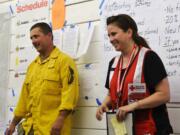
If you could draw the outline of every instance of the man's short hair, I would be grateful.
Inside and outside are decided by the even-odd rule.
[[[43,22],[41,22],[34,24],[30,29],[31,32],[34,28],[40,28],[42,32],[46,35],[50,32],[51,33],[52,33],[52,29],[47,23]]]

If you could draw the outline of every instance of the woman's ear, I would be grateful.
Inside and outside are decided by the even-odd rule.
[[[133,33],[132,29],[129,28],[127,31],[127,33],[129,36],[129,38],[132,38]]]

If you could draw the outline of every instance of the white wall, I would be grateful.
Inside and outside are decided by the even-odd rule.
[[[99,5],[98,0],[84,1],[80,0],[76,0],[77,3],[74,4],[74,1],[66,6],[66,18],[67,24],[78,24],[78,25],[83,32],[83,28],[88,26],[89,21],[91,21],[92,25],[96,25],[94,35],[89,49],[87,53],[84,57],[77,61],[77,63],[84,63],[82,64],[91,63],[99,63],[101,58],[100,52],[103,47],[102,39],[100,37],[100,26],[99,28],[100,19],[98,5]],[[91,101],[91,103],[88,102],[88,101],[81,99],[80,100],[77,110],[74,115],[73,126],[72,134],[75,135],[90,135],[94,134],[99,135],[106,135],[106,124],[105,115],[103,120],[101,121],[97,121],[95,117],[95,115],[97,107],[95,100]],[[104,89],[103,87],[100,87],[100,89]],[[96,93],[97,95],[98,93],[98,88]],[[105,89],[104,93],[106,93]]]

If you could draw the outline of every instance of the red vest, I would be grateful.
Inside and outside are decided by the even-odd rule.
[[[149,50],[143,47],[142,47],[135,57],[128,70],[126,74],[124,82],[120,99],[120,101],[119,105],[127,105],[128,103],[128,84],[137,83],[145,83],[143,69],[145,53]],[[155,123],[152,116],[152,109],[145,109],[141,110],[136,110],[134,114],[135,114],[134,119],[134,121],[135,135],[143,135],[147,134],[150,135],[154,135],[156,131],[156,128]],[[150,94],[150,93],[146,86],[146,92],[141,95],[144,98],[149,96]]]

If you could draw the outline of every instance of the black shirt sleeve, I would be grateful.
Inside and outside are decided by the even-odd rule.
[[[163,64],[163,63],[160,58],[155,52],[151,51],[148,51],[145,57],[144,66],[144,75],[146,84],[151,94],[155,92],[155,86],[163,79],[167,77],[167,73]],[[169,121],[166,105],[164,104],[161,105],[157,107],[153,108],[153,117],[155,121],[157,130],[157,134],[164,134],[168,135],[171,133],[173,133],[173,131]]]
[[[145,81],[147,86],[150,91],[151,94],[154,93],[155,86],[163,79],[166,77],[167,77],[167,73],[163,64],[163,63],[160,58],[155,52],[151,51],[148,51],[146,55],[144,61],[144,73]]]
[[[105,84],[105,88],[109,89],[110,88],[109,83],[110,76],[110,72],[115,70],[115,68],[112,68],[113,62],[114,64],[115,56],[114,59],[113,57],[109,63],[107,75]]]

